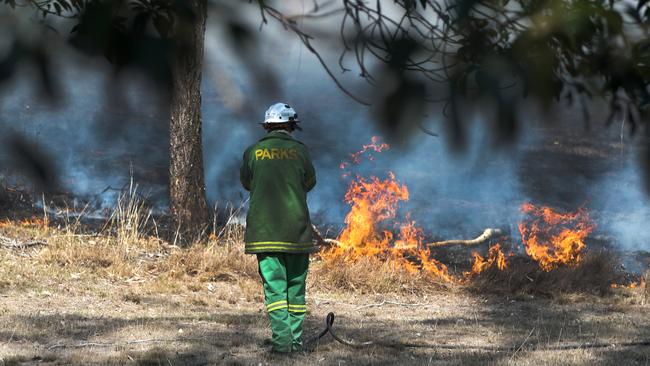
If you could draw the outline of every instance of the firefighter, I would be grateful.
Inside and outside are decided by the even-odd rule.
[[[276,103],[268,108],[262,125],[267,132],[264,137],[245,150],[239,176],[243,187],[250,192],[250,204],[246,219],[245,252],[257,256],[265,297],[265,304],[272,330],[272,351],[284,353],[301,350],[302,346],[303,321],[306,313],[305,286],[310,253],[314,251],[311,223],[305,196],[316,184],[315,171],[306,146],[292,136],[293,130],[301,130],[296,112],[287,103]]]

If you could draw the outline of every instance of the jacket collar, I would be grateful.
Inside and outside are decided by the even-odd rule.
[[[262,141],[268,139],[274,138],[278,138],[288,140],[295,140],[292,136],[291,134],[285,132],[279,131],[273,131],[269,132],[263,137],[259,140]]]

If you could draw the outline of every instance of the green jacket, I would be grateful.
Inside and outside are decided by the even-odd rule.
[[[250,191],[249,209],[246,220],[245,252],[251,254],[275,252],[294,253],[309,253],[314,251],[312,229],[305,195],[316,185],[315,172],[306,146],[286,133],[278,131],[272,131],[244,152],[242,165],[240,171],[240,179],[244,188]]]

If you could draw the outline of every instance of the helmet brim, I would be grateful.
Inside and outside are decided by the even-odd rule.
[[[283,122],[263,122],[259,123],[261,126],[279,124],[292,122],[296,122],[295,123],[293,127],[297,130],[301,131],[303,130],[300,125],[299,122],[301,121],[297,120],[293,120],[295,121]]]
[[[279,124],[295,122],[296,123],[300,123],[300,120],[295,119],[293,120],[267,120],[263,122],[260,123],[262,124]]]

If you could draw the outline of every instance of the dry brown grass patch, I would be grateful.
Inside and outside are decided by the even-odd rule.
[[[211,243],[207,245],[203,244],[196,244],[187,249],[174,248],[166,259],[158,264],[157,270],[172,277],[179,278],[183,276],[195,277],[198,280],[203,282],[210,281],[235,281],[241,278],[248,278],[257,277],[257,262],[254,256],[245,255],[243,249],[243,243],[240,245],[223,245],[215,243]]]
[[[132,203],[124,203],[126,208],[118,206],[107,222],[105,233],[100,235],[83,235],[77,220],[60,228],[27,226],[19,223],[6,223],[0,229],[0,233],[17,239],[38,238],[46,241],[48,245],[21,250],[12,249],[2,251],[3,269],[11,270],[11,278],[16,279],[0,285],[8,287],[23,286],[37,286],[41,278],[57,278],[65,280],[81,274],[118,282],[147,282],[150,292],[175,292],[181,289],[206,289],[205,282],[230,282],[240,287],[247,297],[255,297],[247,281],[258,278],[257,263],[254,256],[244,255],[243,232],[240,225],[224,228],[219,239],[215,235],[209,243],[197,243],[186,249],[171,245],[155,237],[147,236],[143,231],[144,220],[149,216],[138,211],[145,209]]]

